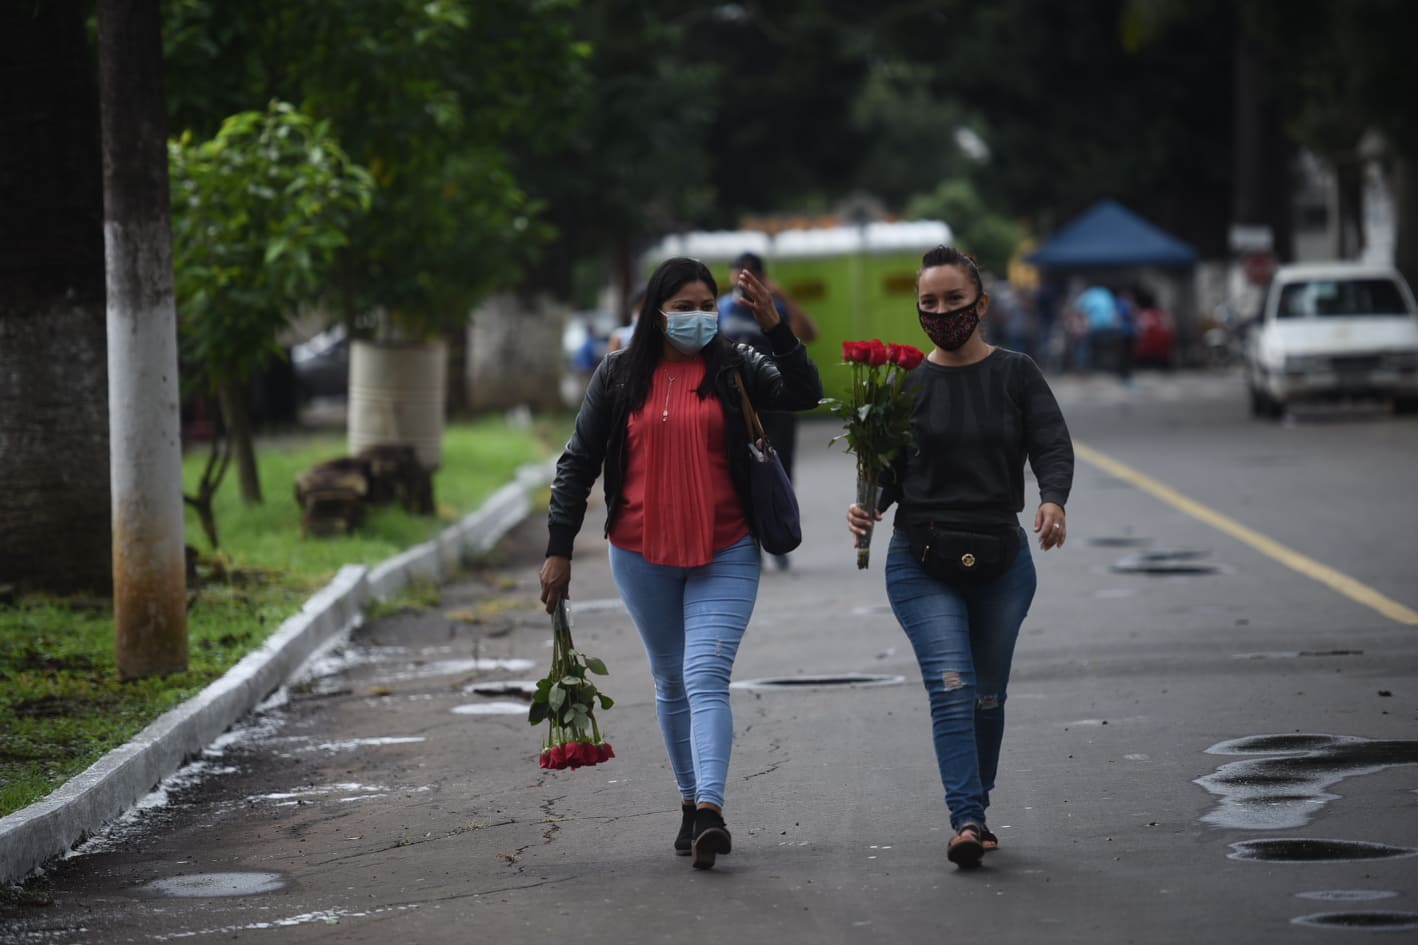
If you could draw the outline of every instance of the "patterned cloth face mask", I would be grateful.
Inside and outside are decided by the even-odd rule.
[[[953,310],[937,313],[927,312],[918,308],[918,316],[922,329],[937,346],[948,351],[955,351],[967,342],[975,330],[980,320],[979,307],[980,297],[973,302]]]
[[[718,312],[666,312],[660,311],[666,318],[665,334],[671,345],[684,354],[691,355],[698,353],[711,341],[718,331]]]

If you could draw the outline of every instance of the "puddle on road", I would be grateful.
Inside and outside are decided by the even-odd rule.
[[[254,872],[219,872],[188,874],[149,882],[131,891],[133,895],[169,898],[207,898],[249,896],[267,894],[281,890],[288,884],[281,873],[252,871]]]
[[[518,658],[501,659],[479,658],[432,660],[425,663],[406,664],[403,668],[377,674],[369,681],[374,684],[408,681],[443,676],[464,675],[474,672],[504,671],[511,672],[524,672],[533,668],[535,664],[530,660]]]
[[[1383,911],[1345,912],[1321,913],[1297,917],[1291,920],[1292,924],[1320,928],[1336,928],[1366,931],[1382,931],[1418,929],[1418,913]]]
[[[1091,546],[1109,548],[1141,547],[1151,543],[1151,539],[1129,536],[1097,536],[1087,539],[1087,543]]]
[[[1194,782],[1220,798],[1216,808],[1201,818],[1203,822],[1222,828],[1253,830],[1295,829],[1307,825],[1329,802],[1338,798],[1327,790],[1347,777],[1377,773],[1391,766],[1418,764],[1418,740],[1371,740],[1357,737],[1320,734],[1282,734],[1249,737],[1221,742],[1207,749],[1208,753],[1263,755],[1267,757],[1228,763]]]
[[[164,934],[155,934],[151,937],[157,941],[183,941],[195,938],[220,935],[236,938],[240,932],[247,931],[279,929],[317,923],[328,925],[338,925],[342,920],[384,915],[417,909],[419,904],[408,904],[396,906],[375,908],[359,911],[338,908],[305,913],[234,925]]]
[[[1233,852],[1227,855],[1229,859],[1275,863],[1302,863],[1343,862],[1403,858],[1418,855],[1418,849],[1361,841],[1301,838],[1276,838],[1235,842],[1229,845]]]
[[[528,704],[521,702],[499,701],[460,705],[449,710],[454,714],[459,715],[516,715],[525,716],[528,712]]]
[[[404,736],[402,737],[368,737],[329,741],[296,749],[298,751],[315,751],[336,752],[347,751],[367,747],[374,747],[420,743],[426,741],[425,736]]]
[[[1373,901],[1398,897],[1398,892],[1383,890],[1320,890],[1296,893],[1296,897],[1301,898],[1322,901],[1345,902]]]
[[[1176,549],[1139,552],[1122,558],[1111,566],[1112,572],[1156,576],[1187,576],[1212,574],[1222,570],[1217,564],[1204,560],[1211,553],[1202,551]]]

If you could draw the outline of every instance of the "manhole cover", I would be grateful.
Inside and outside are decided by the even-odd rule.
[[[870,674],[828,674],[824,675],[812,675],[772,677],[734,682],[730,687],[736,689],[793,689],[827,687],[863,687],[897,685],[905,682],[905,677],[898,675]]]
[[[521,698],[530,701],[536,691],[537,682],[517,680],[515,681],[502,681],[478,682],[464,687],[462,692],[485,696],[507,696]]]
[[[1212,574],[1221,569],[1215,564],[1204,560],[1210,553],[1202,551],[1180,550],[1159,550],[1141,552],[1122,558],[1111,567],[1114,572],[1163,576]]]

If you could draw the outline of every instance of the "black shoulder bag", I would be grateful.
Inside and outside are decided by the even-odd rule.
[[[799,507],[790,481],[775,450],[769,441],[747,395],[742,372],[736,370],[738,386],[744,417],[749,433],[749,481],[754,531],[763,549],[770,554],[779,555],[788,553],[801,545],[802,536]]]

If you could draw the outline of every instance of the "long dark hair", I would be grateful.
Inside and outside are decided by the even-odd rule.
[[[665,337],[658,314],[665,302],[691,282],[700,281],[706,284],[714,297],[718,295],[717,284],[707,266],[699,260],[687,257],[675,257],[662,262],[648,280],[635,329],[628,347],[620,358],[617,372],[626,387],[628,404],[631,411],[639,409],[648,397],[653,373],[663,356]],[[717,367],[733,352],[733,346],[721,333],[705,348],[706,372],[704,381],[696,391],[702,399],[710,393]]]

